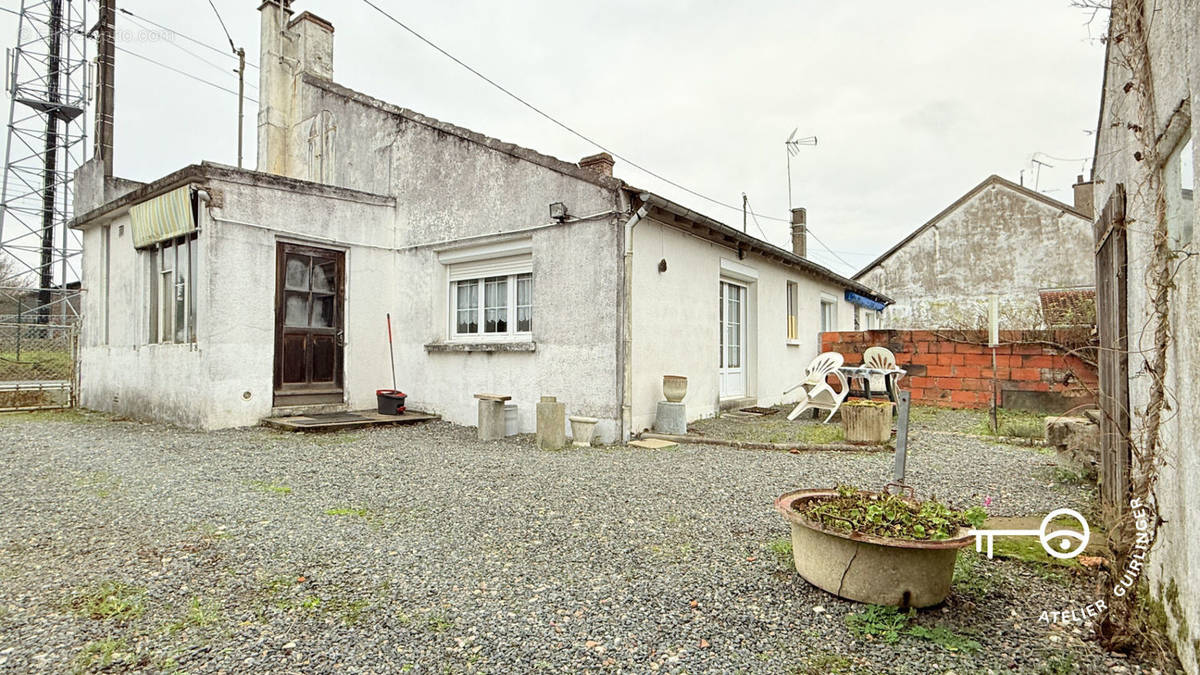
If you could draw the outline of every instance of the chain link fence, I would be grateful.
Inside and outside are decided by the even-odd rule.
[[[52,409],[70,407],[75,403],[78,349],[77,328],[71,324],[9,323],[0,323],[0,411]]]

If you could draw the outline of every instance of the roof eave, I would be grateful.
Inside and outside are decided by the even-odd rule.
[[[894,300],[861,283],[838,274],[808,259],[735,229],[721,222],[650,192],[641,192],[637,196],[643,203],[701,225],[722,236],[722,243],[734,242],[764,257],[772,258],[843,286],[848,289],[887,305],[894,304]]]

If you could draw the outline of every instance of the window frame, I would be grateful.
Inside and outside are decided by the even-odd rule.
[[[196,290],[198,251],[198,231],[162,241],[144,249],[148,259],[148,286],[145,304],[148,312],[146,344],[193,344],[197,343]],[[182,318],[183,323],[182,336],[179,331],[178,322]],[[185,268],[181,275],[180,268]],[[168,269],[168,252],[170,260]]]
[[[789,279],[786,283],[785,305],[786,323],[786,341],[790,344],[798,344],[800,339],[799,334],[799,283]]]
[[[534,320],[534,284],[532,270],[528,271],[486,275],[448,280],[448,340],[455,342],[512,342],[532,340]],[[504,310],[506,330],[502,332],[498,331],[488,332],[486,318],[488,309],[486,297],[486,283],[502,279],[505,283]],[[472,309],[477,313],[477,332],[458,332],[458,292],[459,284],[474,283],[478,289],[476,306]],[[518,283],[525,278],[530,283],[529,303],[521,306],[529,309],[529,330],[517,330],[518,322]]]
[[[820,332],[837,332],[838,315],[837,308],[837,299],[827,294],[822,293],[819,300],[820,316]],[[827,326],[826,317],[826,307],[829,307],[829,323]]]

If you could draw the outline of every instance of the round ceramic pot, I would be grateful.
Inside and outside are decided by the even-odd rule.
[[[667,401],[675,403],[681,402],[686,395],[687,391],[687,377],[674,375],[665,375],[663,378],[663,394]]]
[[[816,523],[805,519],[794,507],[807,501],[838,496],[835,490],[818,489],[789,492],[775,500],[776,507],[790,524],[794,562],[797,572],[811,584],[842,598],[866,603],[920,608],[934,606],[944,601],[950,591],[956,557],[959,549],[969,545],[974,538],[966,528],[961,528],[952,538],[933,541],[891,539],[856,533],[846,533],[823,529]]]

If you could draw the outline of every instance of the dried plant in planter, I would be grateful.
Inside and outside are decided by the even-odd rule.
[[[860,491],[854,487],[838,485],[837,496],[797,503],[794,509],[825,530],[864,534],[885,538],[929,541],[947,539],[956,534],[961,527],[980,527],[987,515],[981,507],[972,507],[964,511],[954,510],[934,499],[921,502],[893,494],[882,494]]]

